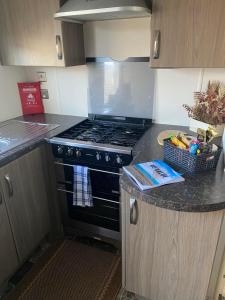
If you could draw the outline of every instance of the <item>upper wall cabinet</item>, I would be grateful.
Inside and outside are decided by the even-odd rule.
[[[152,20],[151,53],[151,66],[157,68],[195,67],[216,68],[225,67],[225,20],[224,16],[225,8],[225,0],[153,0]]]
[[[62,22],[54,20],[54,14],[59,8],[60,4],[60,0],[22,0],[18,1],[12,0],[1,0],[0,19],[0,46],[1,60],[3,65],[32,66],[73,66],[85,63],[83,32],[83,25],[79,24]]]

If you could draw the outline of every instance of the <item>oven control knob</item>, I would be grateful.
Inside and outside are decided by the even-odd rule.
[[[72,148],[68,148],[67,153],[68,156],[71,157],[73,156],[73,149]]]
[[[101,156],[100,153],[97,153],[96,156],[96,158],[98,161],[101,160]]]
[[[105,161],[108,162],[110,161],[110,157],[107,153],[105,156]]]
[[[81,157],[82,154],[80,150],[76,150],[76,156],[77,158]]]
[[[57,150],[58,154],[61,154],[59,155],[63,154],[64,151],[64,147],[62,146],[58,146]]]
[[[120,156],[118,154],[116,160],[118,164],[122,164],[122,160]]]

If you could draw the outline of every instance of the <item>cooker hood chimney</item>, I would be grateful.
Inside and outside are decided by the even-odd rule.
[[[71,22],[75,22],[82,23],[88,21],[98,21],[103,20],[122,19],[144,17],[149,17],[151,12],[151,0],[68,0],[60,9],[55,15],[55,19]]]

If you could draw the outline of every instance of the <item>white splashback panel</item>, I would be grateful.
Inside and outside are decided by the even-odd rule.
[[[110,62],[88,64],[88,80],[89,84],[88,99],[88,112],[94,114],[115,115],[122,116],[146,118],[153,118],[154,86],[154,78],[155,71],[150,69],[148,62],[122,62],[108,61]]]

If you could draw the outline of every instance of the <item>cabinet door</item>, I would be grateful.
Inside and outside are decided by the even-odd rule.
[[[69,66],[83,64],[85,63],[83,32],[83,25],[70,23],[70,24],[54,20],[54,15],[59,8],[59,0],[50,0],[46,1],[40,0],[22,0],[18,1],[12,0],[2,0],[0,14],[0,45],[1,57],[3,65],[41,66]]]
[[[15,246],[11,229],[6,209],[2,194],[0,194],[0,285],[12,275],[17,268],[19,264],[18,258]]]
[[[151,41],[151,67],[158,67],[171,68],[180,67],[225,67],[225,34],[223,29],[225,25],[224,10],[225,12],[225,1],[223,0],[162,0],[153,0],[153,9],[151,30],[152,34]],[[157,48],[158,50],[158,59],[157,56]],[[156,34],[160,31],[160,35]]]
[[[45,183],[43,160],[43,147],[36,149],[6,166],[1,169],[1,176],[3,183],[3,188],[6,200],[6,204],[19,256],[20,260],[24,261],[49,231],[49,221],[48,202]]]
[[[60,28],[57,28],[57,22],[55,22],[53,17],[54,13],[58,8],[57,4],[58,0],[50,0],[46,1],[38,0],[23,0],[19,1],[11,0],[2,0],[1,3],[0,17],[1,43],[1,52],[2,60],[4,65],[44,66],[53,65],[63,65],[63,60],[58,60],[56,50],[56,35],[61,36]]]
[[[125,236],[123,236],[124,252],[123,260],[125,263],[125,285],[126,289],[148,299],[155,300],[205,300],[219,235],[224,213],[223,211],[207,213],[188,213],[178,212],[156,207],[141,200],[136,200],[134,208],[130,209],[130,195],[122,190],[122,201],[126,201],[126,206],[125,223]],[[137,224],[131,224],[133,220]]]

